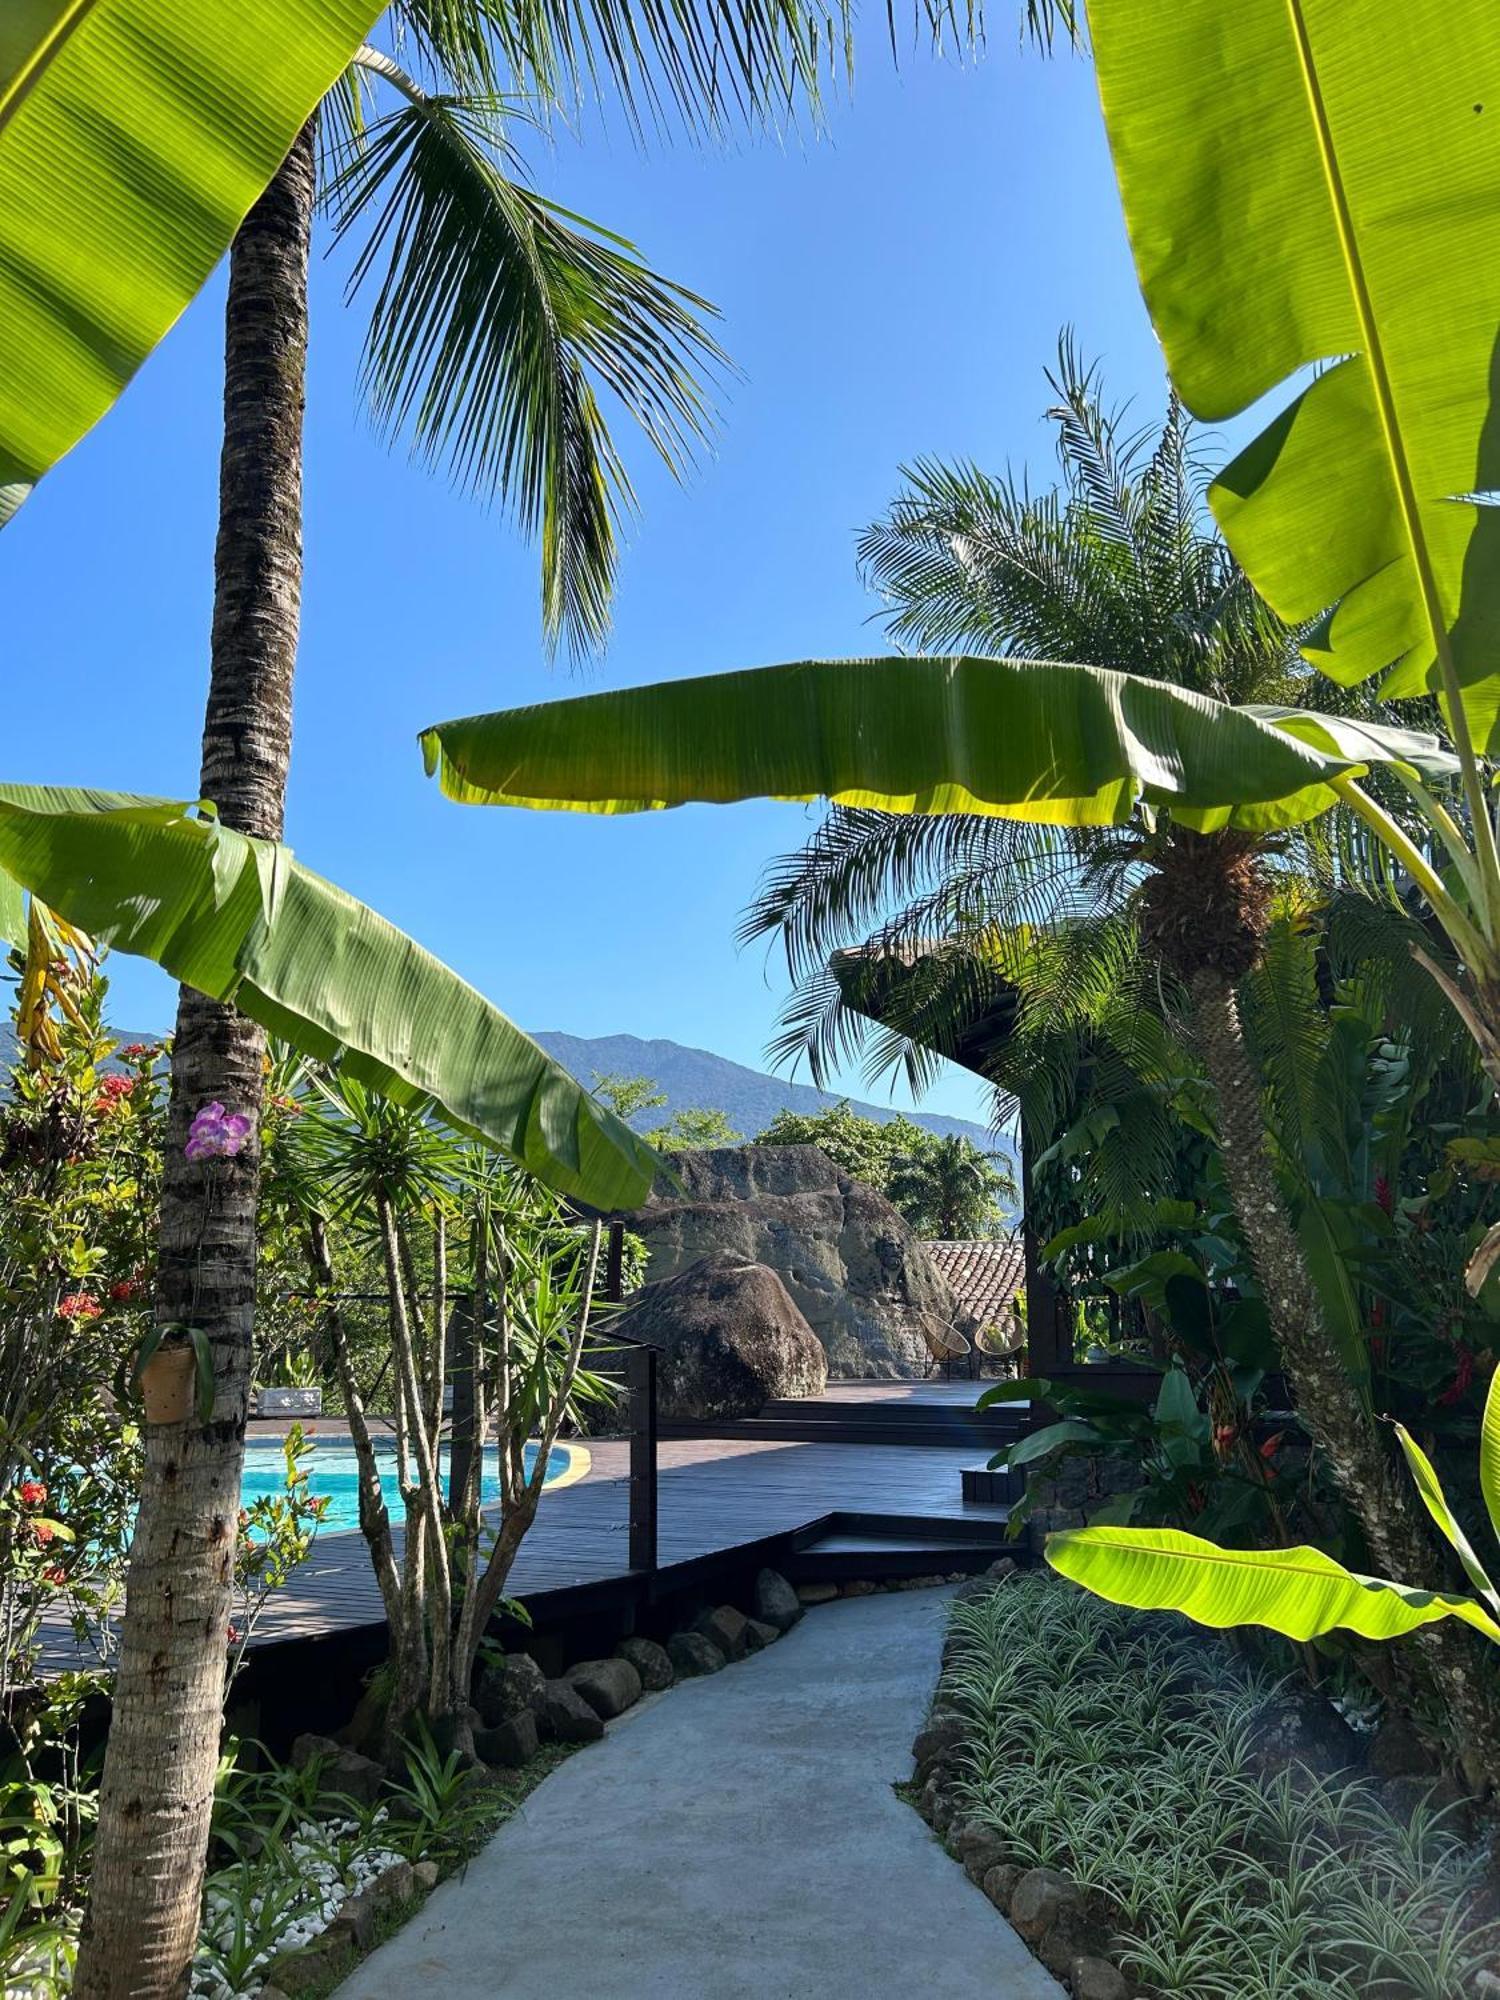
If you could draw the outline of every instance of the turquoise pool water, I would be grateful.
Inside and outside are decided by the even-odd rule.
[[[324,1520],[322,1533],[344,1533],[358,1528],[358,1484],[356,1456],[351,1446],[319,1443],[305,1462],[310,1492],[329,1496],[331,1503]],[[244,1506],[261,1496],[283,1491],[285,1463],[280,1444],[258,1440],[247,1443],[241,1497]],[[579,1476],[579,1447],[557,1444],[551,1452],[544,1485],[550,1487]],[[394,1447],[376,1445],[388,1503],[394,1518],[400,1518],[399,1498],[394,1491]],[[485,1449],[482,1492],[485,1503],[499,1499],[498,1454],[494,1446]],[[529,1442],[524,1449],[528,1477],[534,1466],[539,1446]],[[440,1477],[446,1481],[447,1453],[444,1447],[440,1461]]]

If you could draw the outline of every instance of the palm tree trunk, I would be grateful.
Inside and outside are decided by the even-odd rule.
[[[1204,968],[1191,979],[1197,1043],[1217,1099],[1220,1148],[1228,1187],[1296,1399],[1299,1417],[1356,1517],[1378,1570],[1396,1580],[1428,1588],[1450,1587],[1410,1481],[1382,1438],[1374,1417],[1355,1393],[1344,1365],[1324,1326],[1320,1305],[1277,1183],[1262,1105],[1261,1082],[1245,1041],[1233,984],[1222,972]],[[1443,1628],[1421,1635],[1432,1678],[1455,1726],[1454,1748],[1471,1779],[1487,1784],[1500,1783],[1500,1683],[1479,1635]]]
[[[73,1990],[80,2000],[168,2000],[184,1992],[197,1935],[225,1686],[225,1661],[251,1364],[264,1034],[238,1012],[183,987],[179,999],[162,1189],[156,1316],[158,1326],[201,1328],[213,1353],[214,1397],[210,1420],[147,1424],[145,1476],[130,1568],[113,1713],[103,1777],[89,1912]],[[315,181],[314,129],[311,120],[237,235],[230,256],[222,455],[210,688],[203,738],[201,788],[228,826],[266,838],[280,838],[291,741],[291,699],[301,596],[302,433],[307,332],[307,277]],[[252,1118],[252,1139],[238,1156],[188,1162],[183,1149],[193,1115],[212,1100]]]

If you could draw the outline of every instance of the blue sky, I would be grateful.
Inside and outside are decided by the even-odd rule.
[[[301,856],[418,936],[526,1027],[670,1037],[759,1067],[785,985],[780,967],[732,940],[763,861],[801,838],[817,814],[794,807],[693,808],[626,821],[457,809],[424,779],[414,737],[422,723],[483,708],[703,671],[880,649],[853,560],[855,536],[895,492],[902,461],[934,452],[1051,473],[1043,375],[1065,322],[1105,365],[1110,390],[1154,415],[1164,391],[1157,350],[1135,288],[1087,63],[1020,53],[998,8],[988,57],[969,67],[908,52],[894,72],[878,32],[867,34],[853,98],[833,108],[826,137],[741,140],[725,152],[662,145],[643,157],[619,134],[533,143],[528,158],[543,190],[633,239],[656,267],[714,300],[740,378],[725,388],[715,453],[678,489],[621,428],[643,507],[624,559],[614,639],[604,660],[582,671],[548,664],[539,636],[535,556],[500,512],[484,513],[371,436],[355,393],[361,312],[344,308],[336,267],[316,271],[308,421],[306,587],[288,837]],[[14,776],[192,796],[205,675],[217,474],[222,275],[196,303],[112,414],[40,488],[0,541],[8,630]],[[153,968],[115,962],[115,1019],[138,1029],[167,1026],[173,997]],[[924,1100],[930,1109],[984,1116],[978,1086],[954,1071]]]

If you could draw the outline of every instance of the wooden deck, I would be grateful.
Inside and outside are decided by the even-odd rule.
[[[825,1540],[848,1572],[861,1547],[928,1549],[927,1569],[947,1568],[940,1551],[1003,1541],[1006,1506],[963,1500],[960,1471],[985,1461],[983,1446],[726,1438],[665,1440],[658,1447],[658,1570],[648,1586],[655,1592],[681,1585],[695,1568],[791,1535],[815,1549]],[[540,1620],[614,1584],[628,1587],[629,1442],[594,1440],[589,1473],[574,1485],[545,1496],[507,1587]],[[309,1560],[270,1601],[255,1631],[254,1648],[379,1625],[384,1615],[362,1539],[356,1532],[321,1535]],[[913,1405],[971,1410],[975,1383],[837,1383],[833,1394],[875,1408]],[[43,1657],[51,1671],[77,1662],[70,1634],[59,1630]],[[331,1443],[339,1435],[335,1419],[316,1424],[318,1438]],[[256,1424],[256,1433],[270,1435],[276,1426]]]

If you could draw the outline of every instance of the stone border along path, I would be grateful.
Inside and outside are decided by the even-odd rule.
[[[878,2000],[936,1989],[947,2000],[1058,2000],[1065,1993],[891,1787],[911,1774],[910,1746],[935,1685],[949,1591],[921,1590],[844,1599],[814,1610],[778,1644],[728,1669],[649,1698],[545,1780],[463,1874],[441,1885],[402,1931],[357,1968],[337,1994],[346,2000],[698,2000]]]

